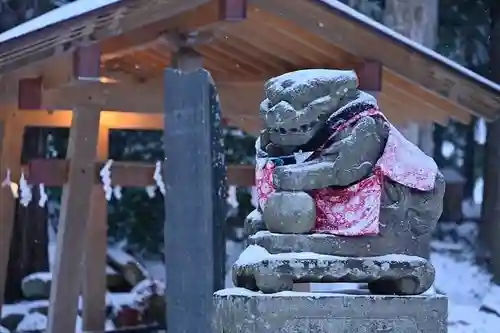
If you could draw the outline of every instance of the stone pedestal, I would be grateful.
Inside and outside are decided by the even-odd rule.
[[[220,290],[214,294],[215,311],[214,322],[214,333],[370,333],[374,332],[387,333],[447,333],[447,297],[435,295],[407,296],[381,296],[365,294],[359,290],[358,294],[340,293],[333,294],[323,293],[313,293],[285,292],[268,295],[239,288]]]

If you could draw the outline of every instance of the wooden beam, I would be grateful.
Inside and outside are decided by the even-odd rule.
[[[0,176],[3,181],[8,169],[11,171],[11,179],[17,183],[20,175],[21,156],[23,143],[24,127],[13,117],[9,117],[0,124]],[[5,292],[5,286],[7,275],[7,268],[14,220],[14,216],[16,205],[16,201],[9,187],[1,187],[0,190],[0,318],[1,315]]]
[[[128,112],[161,113],[162,107],[162,100],[160,89],[163,83],[158,79],[153,79],[141,84],[123,83],[104,83],[96,82],[69,86],[56,90],[45,91],[43,95],[43,104],[41,109],[48,110],[69,110],[73,105],[90,101],[100,105],[103,110]],[[258,115],[258,106],[263,99],[263,81],[235,82],[217,81],[217,86],[221,99],[222,108],[224,117],[228,118],[246,115]]]
[[[69,160],[41,159],[31,160],[25,168],[27,180],[31,184],[38,184],[42,183],[48,186],[63,186],[68,180]],[[112,165],[111,170],[112,186],[120,185],[122,187],[145,187],[156,184],[153,178],[155,167],[153,164],[137,162],[129,162],[115,161]],[[254,179],[254,165],[229,165],[227,175],[229,184],[240,186],[252,186],[255,184]],[[95,162],[95,172],[92,180],[92,184],[101,185],[101,180],[99,172],[106,162]]]
[[[108,203],[105,197],[103,187],[96,184],[93,187],[91,197],[91,208],[87,224],[86,242],[85,247],[83,281],[82,285],[83,303],[83,331],[96,332],[105,330],[106,314],[106,300],[105,302],[107,287],[106,278],[107,231],[108,227],[107,221],[108,217]],[[109,128],[100,125],[96,159],[105,161],[108,157],[109,147]]]
[[[50,90],[43,93],[43,107],[47,109],[59,109],[90,100],[101,105],[107,110],[134,111],[150,113],[158,113],[161,109],[162,100],[159,89],[162,83],[159,79],[154,79],[141,83],[136,83],[129,75],[119,75],[118,82],[108,83],[94,82],[68,86],[60,90]],[[383,91],[380,98],[386,113],[399,114],[406,119],[418,121],[427,121],[431,120],[441,124],[446,124],[450,116],[466,124],[470,119],[470,115],[465,109],[458,107],[450,111],[448,102],[429,94],[422,90],[413,91],[415,85],[385,69],[383,69]],[[264,80],[243,82],[216,81],[220,95],[223,115],[230,123],[239,127],[250,133],[258,133],[261,123],[258,117],[258,105],[264,97],[263,90]],[[111,128],[143,128],[160,129],[161,119],[149,119],[143,116],[141,121],[138,114],[131,118],[125,115],[121,116],[116,112],[105,112],[101,121]],[[69,126],[57,122],[69,124],[70,119],[68,115],[63,116],[56,112],[52,117],[37,115],[30,111],[30,116],[19,114],[24,119],[34,125],[38,123],[48,126]],[[362,78],[362,84],[367,84],[365,76],[374,74],[376,81],[380,78],[380,72],[375,68],[375,73],[369,74],[358,66],[357,70]],[[397,104],[399,104],[398,110],[389,110]],[[372,82],[379,89],[380,82]],[[54,125],[49,124],[54,121]]]
[[[47,98],[46,108],[52,109],[87,100],[81,92],[86,92],[94,97],[95,101],[102,100],[106,107],[113,107],[119,111],[121,107],[136,108],[145,113],[109,111],[102,112],[101,123],[110,128],[125,129],[162,129],[163,116],[155,112],[160,109],[161,100],[155,90],[160,82],[152,81],[139,85],[139,89],[130,84],[118,83],[107,84],[96,83],[97,87],[104,87],[98,90],[94,84],[79,87],[71,87]],[[263,82],[261,81],[231,83],[222,81],[218,85],[223,114],[230,124],[237,126],[250,133],[257,134],[262,125],[258,115],[258,106],[263,97]],[[451,115],[425,100],[418,98],[402,88],[397,87],[386,80],[383,84],[383,90],[380,101],[384,112],[398,114],[403,117],[417,121],[426,120],[432,120],[443,125]],[[56,111],[51,113],[31,110],[18,112],[17,117],[27,125],[57,127],[68,127],[71,120],[71,111]],[[467,114],[459,113],[460,121],[465,122],[471,117]],[[454,114],[457,118],[458,109]],[[105,98],[108,93],[110,98]]]
[[[87,225],[90,215],[96,152],[98,142],[100,114],[101,108],[91,96],[86,102],[80,101],[75,108],[73,112],[67,151],[67,156],[70,160],[68,167],[68,179],[63,188],[57,238],[57,245],[51,289],[47,333],[71,332],[75,327],[78,307],[78,299],[81,289],[82,262],[84,258],[85,244],[85,237],[87,230]],[[100,51],[94,46],[75,51],[75,57],[74,76],[79,79],[94,81],[100,77]]]
[[[101,124],[106,127],[112,129],[145,130],[163,130],[163,114],[136,113],[132,112],[102,111],[101,114]],[[18,121],[26,126],[49,127],[54,127],[69,128],[71,125],[73,111],[65,110],[59,110],[51,112],[40,110],[16,112],[16,118]]]

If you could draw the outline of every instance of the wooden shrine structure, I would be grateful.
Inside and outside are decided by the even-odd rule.
[[[78,296],[82,291],[84,330],[103,331],[105,315],[106,202],[98,174],[101,164],[107,160],[110,129],[163,129],[166,117],[172,121],[165,126],[181,138],[191,129],[171,127],[184,121],[176,108],[207,111],[202,94],[197,97],[200,105],[189,105],[188,91],[194,83],[203,88],[202,75],[195,79],[170,71],[163,75],[165,69],[170,66],[185,72],[203,67],[211,73],[220,95],[223,121],[256,135],[261,127],[257,108],[263,97],[262,89],[264,80],[288,71],[306,68],[337,68],[358,70],[361,88],[377,95],[384,113],[396,124],[430,121],[445,125],[451,118],[467,124],[473,115],[492,120],[500,115],[500,87],[354,12],[337,1],[311,0],[79,0],[0,34],[0,176],[11,170],[13,179],[19,179],[21,169],[27,171],[29,183],[64,187],[49,317],[49,333],[71,332],[75,324]],[[192,291],[189,305],[180,300],[168,308],[169,318],[185,317],[184,322],[177,318],[170,325],[202,323],[200,331],[190,326],[185,332],[207,332],[211,292],[220,285],[216,280],[208,288],[192,280],[218,273],[214,270],[201,272],[187,265],[198,260],[213,260],[213,251],[194,251],[190,244],[175,243],[168,248],[191,258],[179,267],[197,276],[184,275]],[[20,165],[23,131],[26,126],[70,127],[70,136],[66,160],[35,160],[24,166]],[[3,298],[15,202],[9,190],[2,187],[0,191],[0,308]],[[153,184],[153,165],[115,161],[112,167],[112,182],[123,187],[143,187]],[[247,187],[253,184],[253,166],[228,166],[228,183]],[[189,216],[208,228],[214,219],[224,219],[221,213],[214,214],[208,204]],[[187,154],[182,163],[192,162],[198,175],[209,175],[212,167],[194,154]],[[189,200],[205,201],[197,192],[190,200],[184,190],[177,197],[181,209],[195,210]],[[195,137],[193,144],[209,140],[211,134],[207,127],[192,130]],[[168,175],[187,177],[186,170],[173,167],[164,172]],[[208,194],[215,184],[207,181],[198,192]],[[188,147],[173,136],[173,142],[165,141],[166,146]],[[166,219],[166,229],[172,222],[187,235],[186,225]],[[182,100],[172,101],[169,92],[182,95]],[[170,288],[185,288],[169,280]],[[169,154],[182,153],[177,147],[169,150]]]

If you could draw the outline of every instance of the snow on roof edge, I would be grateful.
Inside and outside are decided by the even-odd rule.
[[[23,23],[0,34],[0,43],[5,42],[47,27],[61,22],[84,14],[105,6],[121,1],[122,0],[77,0],[73,2],[62,6]]]
[[[500,92],[500,85],[495,83],[449,59],[430,49],[400,34],[389,28],[362,14],[350,7],[336,0],[314,0],[321,2],[329,7],[355,19],[356,20],[361,23],[367,25],[385,35],[439,62],[440,62],[462,74],[480,83],[497,92]]]

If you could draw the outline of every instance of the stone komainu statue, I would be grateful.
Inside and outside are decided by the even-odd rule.
[[[343,278],[337,273],[326,273],[317,278],[305,268],[300,272],[294,266],[284,273],[282,265],[279,274],[268,267],[265,274],[258,265],[234,265],[235,285],[272,292],[291,289],[292,282],[368,282],[370,290],[378,293],[419,294],[429,288],[434,279],[434,270],[426,259],[429,237],[441,213],[445,182],[433,159],[407,140],[385,117],[379,109],[375,98],[357,89],[357,78],[354,71],[321,70],[301,70],[271,79],[265,85],[265,99],[259,108],[265,126],[256,142],[257,157],[256,178],[259,206],[245,221],[245,229],[249,237],[249,244],[258,246],[270,254],[308,252],[324,255],[342,256],[345,270],[362,265],[359,258],[372,257],[376,265],[394,268],[388,273],[344,274]],[[402,257],[388,256],[394,253]]]

